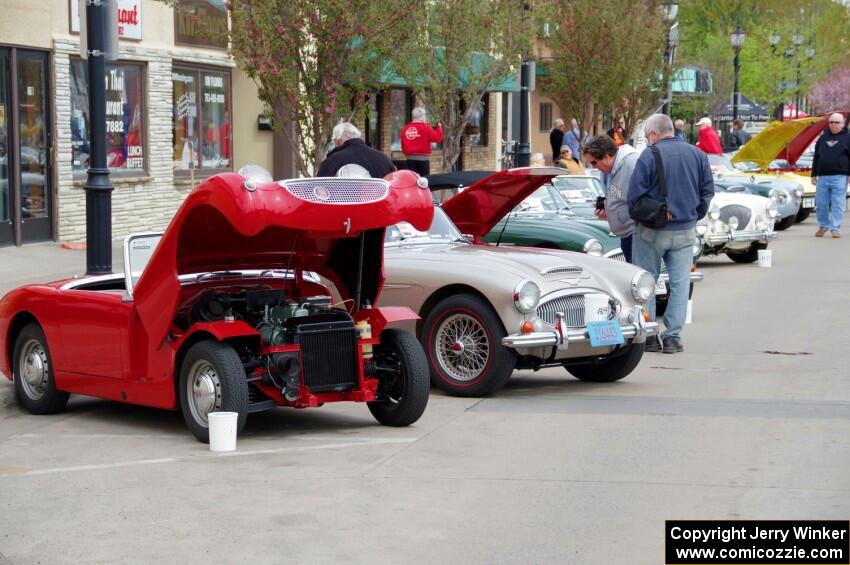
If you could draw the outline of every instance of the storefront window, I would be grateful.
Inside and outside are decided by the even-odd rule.
[[[381,134],[380,126],[381,106],[381,97],[380,93],[372,93],[369,98],[367,105],[367,112],[365,122],[365,130],[364,134],[366,143],[376,149],[381,149],[381,142],[380,138]]]
[[[196,69],[175,67],[172,73],[173,91],[172,127],[173,151],[173,165],[175,170],[188,170],[192,167],[206,169],[229,169],[231,164],[230,105],[230,75],[225,73]]]
[[[142,173],[145,168],[143,84],[143,66],[139,64],[106,64],[106,137],[107,165],[112,172],[131,172]],[[71,63],[71,121],[72,143],[72,165],[75,173],[84,173],[89,166],[89,110],[86,62],[74,59]]]
[[[402,89],[390,89],[390,96],[391,126],[391,151],[401,151],[400,133],[405,124],[410,120],[412,109],[410,106],[410,98],[408,92]]]

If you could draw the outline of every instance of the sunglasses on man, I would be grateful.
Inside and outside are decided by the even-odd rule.
[[[841,121],[830,121],[827,123],[832,124],[836,124],[840,125],[844,123]]]

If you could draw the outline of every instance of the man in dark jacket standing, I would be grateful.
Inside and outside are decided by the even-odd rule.
[[[816,143],[812,167],[811,179],[816,188],[816,212],[819,228],[814,236],[822,237],[830,230],[833,238],[841,238],[840,230],[845,208],[845,201],[850,170],[850,134],[845,126],[844,114],[834,113],[828,118],[828,130],[823,133]]]
[[[683,352],[681,332],[685,323],[696,223],[707,211],[714,192],[713,176],[706,155],[698,149],[676,138],[672,121],[667,115],[655,114],[646,120],[645,133],[649,144],[658,150],[664,174],[667,195],[665,199],[661,190],[655,156],[651,148],[645,149],[638,159],[630,181],[628,196],[629,209],[633,216],[637,202],[645,196],[667,204],[667,221],[663,228],[655,228],[636,222],[633,237],[633,262],[649,272],[658,280],[662,258],[666,264],[670,286],[670,294],[664,320],[665,329],[661,336],[661,344],[656,340],[647,340],[646,351]],[[655,320],[655,303],[651,300],[649,307],[651,318]]]
[[[550,145],[552,149],[553,159],[553,163],[557,163],[559,159],[561,146],[562,146],[564,138],[564,132],[566,128],[564,120],[559,118],[554,121],[553,128],[550,133]],[[574,157],[578,155],[573,152]]]
[[[334,127],[332,136],[335,147],[321,164],[316,176],[321,177],[328,177],[335,176],[340,168],[348,164],[356,164],[365,168],[373,178],[381,178],[396,170],[390,159],[383,153],[370,147],[362,140],[360,131],[352,124],[348,122],[341,122]]]

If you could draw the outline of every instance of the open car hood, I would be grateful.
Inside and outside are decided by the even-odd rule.
[[[476,239],[484,236],[509,212],[524,199],[549,180],[564,173],[563,169],[552,167],[541,167],[537,168],[522,168],[500,171],[487,176],[469,185],[463,192],[448,199],[441,207],[463,233],[473,235]]]
[[[733,163],[751,161],[757,163],[763,170],[767,170],[771,161],[778,158],[786,159],[790,165],[794,166],[802,154],[827,126],[830,113],[819,116],[803,118],[781,122],[776,121],[772,122],[743,146],[731,159]],[[850,112],[840,112],[847,118]]]
[[[259,269],[302,269],[316,272],[333,281],[345,299],[353,296],[356,283],[361,233],[364,242],[363,297],[374,303],[383,284],[383,237],[386,226],[405,220],[422,231],[429,229],[433,216],[433,205],[429,191],[417,186],[418,175],[409,171],[400,171],[382,179],[344,178],[303,179],[254,184],[233,173],[220,174],[205,180],[186,198],[163,235],[133,291],[137,312],[150,337],[158,341],[164,338],[178,304],[180,293],[179,274],[230,270]]]

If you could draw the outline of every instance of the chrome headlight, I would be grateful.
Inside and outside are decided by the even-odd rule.
[[[717,221],[720,217],[720,211],[718,207],[712,206],[710,208],[708,213],[711,220]]]
[[[586,241],[583,247],[583,252],[589,255],[601,256],[603,252],[603,247],[601,242],[595,238],[591,238]]]
[[[655,295],[655,280],[649,272],[641,270],[633,277],[631,284],[632,296],[639,303],[645,303]]]
[[[699,238],[695,238],[693,243],[692,250],[694,257],[698,257],[702,252],[703,248],[703,244],[701,239]]]
[[[697,224],[695,228],[696,234],[700,236],[704,236],[707,232],[708,228],[707,224]]]
[[[771,189],[768,196],[779,204],[784,204],[788,199],[788,194],[782,190],[776,189]]]
[[[513,294],[513,298],[515,306],[519,312],[528,314],[535,311],[538,305],[540,297],[540,288],[536,283],[527,279],[520,282],[516,287]]]
[[[798,184],[796,188],[793,190],[794,194],[798,199],[802,197],[804,193],[804,189],[803,186]]]
[[[733,216],[731,217],[730,217],[728,221],[728,225],[731,230],[735,230],[737,229],[739,225],[739,221],[737,217]]]
[[[769,217],[775,219],[778,215],[778,209],[777,205],[775,201],[771,199],[768,203],[766,210]]]

